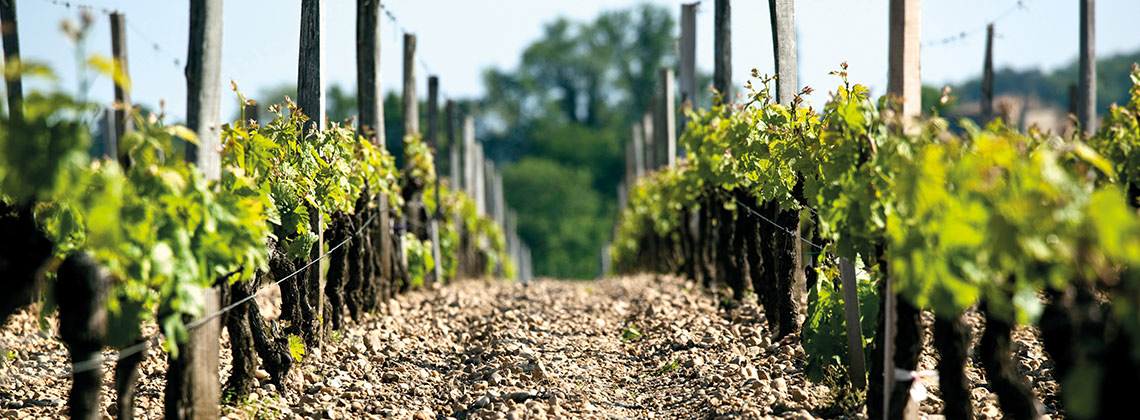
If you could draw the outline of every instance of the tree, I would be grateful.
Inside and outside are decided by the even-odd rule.
[[[480,135],[488,155],[498,161],[520,161],[506,170],[504,185],[508,204],[519,212],[519,234],[531,246],[537,275],[586,279],[595,275],[598,253],[611,232],[617,187],[623,172],[623,147],[632,126],[649,109],[661,68],[676,63],[673,47],[675,25],[671,10],[651,5],[603,13],[592,22],[577,22],[561,17],[545,25],[543,36],[525,48],[516,70],[488,69],[484,74],[487,95],[476,104],[480,116]]]

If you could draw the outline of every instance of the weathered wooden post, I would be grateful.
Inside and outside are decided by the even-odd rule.
[[[487,210],[486,170],[486,161],[482,143],[476,143],[475,150],[476,159],[474,167],[475,173],[475,180],[473,193],[476,205],[477,214],[481,216],[487,214]]]
[[[984,62],[983,67],[983,74],[981,86],[981,115],[983,124],[987,123],[994,117],[993,100],[993,72],[992,51],[994,32],[994,26],[992,23],[987,26],[987,33]]]
[[[125,16],[118,12],[114,12],[109,15],[112,40],[113,71],[116,75],[120,74],[125,77],[129,77],[129,71],[126,40],[126,27]],[[133,130],[133,122],[130,112],[131,104],[129,86],[125,86],[119,81],[113,80],[114,94],[115,138],[116,149],[125,133]],[[118,157],[124,168],[129,167],[128,155]]]
[[[632,130],[632,138],[634,157],[635,178],[643,175],[646,169],[646,158],[645,145],[643,132],[644,128],[642,122],[639,120],[634,122]]]
[[[1081,130],[1088,133],[1095,133],[1097,120],[1096,100],[1096,65],[1095,42],[1095,0],[1080,0],[1080,25],[1079,80],[1078,120],[1081,126]]]
[[[724,103],[732,103],[733,96],[731,46],[731,12],[729,0],[715,0],[714,22],[715,26],[714,49],[714,87],[722,96]]]
[[[849,260],[842,258],[839,264],[842,289],[845,308],[845,318],[850,371],[848,372],[853,386],[858,390],[866,388],[866,373],[863,340],[856,274],[854,265]]]
[[[416,38],[414,34],[405,33],[403,39],[403,71],[402,104],[404,137],[420,135],[419,124],[418,101],[416,86]],[[422,215],[422,192],[418,192],[412,197],[408,197],[405,190],[405,210],[402,215],[400,223],[405,229],[420,238],[424,237],[424,230]],[[402,234],[397,237],[397,251],[400,261],[401,272],[404,273],[404,288],[408,287],[409,280],[407,256],[405,239],[406,235]],[[399,141],[402,145],[403,139],[392,139],[392,141]]]
[[[445,106],[445,129],[449,153],[448,165],[450,181],[450,187],[452,191],[456,191],[462,188],[460,154],[460,144],[458,143],[457,128],[457,117],[455,102],[451,100],[447,100]]]
[[[659,90],[659,98],[656,121],[657,125],[655,131],[659,137],[659,143],[664,144],[664,157],[663,162],[670,167],[674,166],[677,158],[676,129],[676,114],[673,69],[663,67],[660,71]]]
[[[890,13],[888,93],[901,100],[901,109],[903,117],[917,117],[921,112],[920,39],[920,0],[890,0]]]
[[[313,132],[324,128],[326,104],[325,81],[326,77],[324,48],[325,0],[302,0],[301,10],[298,70],[298,106],[309,119],[304,128],[303,137]],[[321,269],[321,263],[311,265],[308,271],[306,285],[309,302],[316,314],[315,323],[323,319],[325,278]],[[310,252],[309,259],[313,261],[320,259],[324,248],[323,221],[319,209],[310,209],[310,229],[317,234],[318,239]],[[310,347],[320,346],[323,326],[315,325],[313,330],[305,339]]]
[[[496,221],[500,227],[506,227],[506,222],[505,217],[507,212],[503,187],[503,176],[501,170],[496,170],[494,174],[494,179],[493,183],[494,189],[493,198],[495,203],[494,205],[496,209]]]
[[[773,39],[777,79],[776,80],[777,102],[786,105],[791,103],[798,90],[797,73],[797,63],[796,34],[794,12],[794,0],[769,0]]]
[[[680,49],[679,54],[678,85],[681,97],[682,104],[689,103],[694,108],[699,108],[696,77],[696,13],[699,3],[681,4],[681,36],[679,44]],[[687,118],[681,122],[687,122]]]
[[[403,40],[403,82],[402,105],[404,130],[405,136],[419,134],[419,127],[418,100],[416,94],[416,69],[415,55],[416,53],[416,35],[405,33]]]
[[[198,145],[188,143],[186,159],[197,164],[208,180],[220,179],[220,157],[218,149],[220,143],[221,63],[222,31],[222,0],[190,0],[189,35],[186,73],[187,79],[187,126],[198,135]],[[178,358],[172,358],[167,373],[167,385],[165,399],[165,416],[169,419],[217,419],[220,415],[219,347],[220,343],[220,318],[216,318],[199,325],[191,331],[186,344],[179,343],[180,353]],[[218,288],[203,289],[204,313],[209,314],[218,310],[220,305]]]
[[[439,243],[439,223],[441,219],[439,162],[440,151],[439,132],[439,114],[438,110],[439,84],[439,76],[431,75],[428,79],[428,100],[427,121],[428,125],[426,134],[427,142],[431,149],[435,158],[434,163],[435,174],[434,181],[434,198],[436,205],[435,210],[431,216],[429,227],[430,236],[432,243],[432,253],[434,264],[432,280],[442,282],[442,274]]]
[[[649,103],[649,109],[642,117],[641,122],[644,142],[645,144],[645,166],[646,170],[656,170],[660,165],[660,155],[659,150],[660,146],[655,135],[653,114],[652,114],[655,102],[651,100]]]
[[[474,199],[476,196],[476,184],[477,166],[481,164],[478,159],[476,147],[474,121],[471,116],[464,117],[463,134],[463,145],[462,150],[464,155],[463,174],[463,187],[468,195]]]
[[[6,65],[20,61],[20,53],[16,7],[16,0],[5,0],[0,2],[0,38],[2,38],[4,54],[4,61]],[[19,120],[23,118],[23,112],[22,103],[23,99],[22,86],[22,78],[18,73],[7,80],[6,88],[9,117],[14,120]]]
[[[494,197],[494,180],[496,171],[494,162],[484,156],[483,161],[482,194],[481,199],[484,200],[484,209],[491,220],[497,220],[498,209],[495,207],[496,203]]]
[[[357,131],[371,140],[375,146],[385,146],[385,133],[382,98],[380,57],[381,39],[380,25],[382,13],[379,0],[357,0],[356,42],[358,112]]]
[[[103,125],[103,137],[102,146],[104,151],[103,156],[108,159],[113,159],[117,161],[118,157],[118,152],[117,143],[115,139],[115,121],[113,108],[109,107],[105,107],[102,113],[99,117]]]
[[[889,49],[888,94],[900,101],[904,131],[912,118],[919,116],[921,112],[920,41],[920,0],[891,0],[889,7]],[[895,387],[895,343],[897,332],[902,326],[897,324],[899,311],[891,277],[887,276],[883,284],[884,305],[882,309],[882,336],[878,339],[883,358],[876,361],[869,383],[868,398],[881,398],[877,404],[869,405],[869,414],[886,418],[892,417],[892,411],[901,416],[910,400],[892,402],[892,393]],[[903,368],[913,369],[914,365]]]

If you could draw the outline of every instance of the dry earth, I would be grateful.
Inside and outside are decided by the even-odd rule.
[[[803,351],[796,337],[772,344],[769,339],[760,307],[748,302],[731,310],[719,309],[714,298],[693,284],[676,278],[639,276],[588,282],[542,280],[526,286],[501,282],[468,281],[411,293],[389,302],[386,309],[336,334],[322,350],[311,352],[285,382],[288,389],[278,391],[266,382],[249,401],[222,408],[228,418],[315,418],[516,419],[577,418],[642,419],[863,417],[838,412],[827,387],[807,383],[803,376]],[[0,418],[58,418],[66,415],[67,355],[61,344],[38,333],[34,314],[22,311],[0,329],[0,344],[11,357],[0,370]],[[151,348],[143,365],[136,415],[142,418],[160,418],[165,360],[160,350]],[[979,418],[1001,418],[1000,414],[977,369],[971,369]],[[1041,354],[1030,332],[1019,331],[1019,355],[1025,365]],[[105,368],[104,418],[114,418],[110,362]],[[1034,374],[1046,378],[1034,383],[1048,402],[1050,382],[1038,359]],[[923,418],[939,409],[937,394],[922,406]],[[228,345],[223,334],[222,379],[228,376]],[[273,295],[259,302],[271,315]],[[927,353],[923,363],[932,367],[933,357]]]

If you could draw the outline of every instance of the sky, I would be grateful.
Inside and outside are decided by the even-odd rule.
[[[540,36],[544,25],[561,16],[586,22],[603,11],[630,7],[645,2],[636,0],[390,0],[384,3],[398,21],[382,20],[381,71],[385,91],[399,89],[402,74],[401,31],[417,34],[418,51],[424,63],[417,70],[423,86],[429,73],[440,76],[443,95],[456,99],[483,95],[482,72],[490,67],[513,69],[524,47]],[[922,3],[922,43],[921,72],[924,83],[938,86],[959,82],[981,73],[986,24],[997,18],[994,55],[995,67],[1055,69],[1076,58],[1078,47],[1078,2],[1054,0],[927,0]],[[126,15],[129,70],[133,85],[132,100],[156,109],[162,100],[170,120],[180,121],[185,114],[186,92],[183,73],[188,39],[188,2],[179,0],[82,1],[66,8],[63,0],[17,0],[19,33],[24,59],[48,64],[59,77],[53,82],[30,82],[28,89],[56,89],[77,92],[76,48],[59,29],[63,19],[77,20],[77,4],[118,11]],[[817,92],[808,99],[821,104],[840,81],[828,73],[847,61],[851,82],[868,85],[876,94],[885,91],[887,78],[888,0],[800,0],[795,3],[800,84],[813,87]],[[236,102],[228,88],[232,79],[247,93],[296,81],[300,0],[229,0],[224,3],[222,60],[223,120],[236,114]],[[768,2],[760,0],[732,2],[733,77],[738,86],[746,82],[753,67],[764,73],[774,73]],[[355,0],[326,0],[327,82],[355,91]],[[1140,0],[1102,0],[1096,4],[1096,51],[1099,57],[1140,49],[1135,17],[1140,15]],[[705,0],[699,7],[697,22],[697,66],[711,73],[713,53],[713,1]],[[110,18],[98,10],[84,46],[85,53],[110,56]],[[109,104],[113,91],[110,81],[100,77],[89,87],[87,98]],[[679,13],[682,1],[649,0]],[[963,37],[947,44],[938,41],[965,33]]]

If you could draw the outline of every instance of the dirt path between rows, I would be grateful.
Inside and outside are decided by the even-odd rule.
[[[390,302],[386,310],[337,333],[323,351],[311,352],[287,380],[285,393],[266,383],[252,401],[223,409],[229,418],[486,418],[529,419],[560,418],[708,418],[723,414],[748,417],[785,412],[788,416],[815,397],[803,383],[797,345],[773,345],[764,336],[759,308],[746,305],[729,314],[717,311],[714,300],[691,284],[671,278],[634,277],[590,282],[539,280],[527,286],[501,282],[467,281],[432,290],[415,291]],[[0,344],[12,352],[0,382],[0,418],[43,418],[66,414],[66,351],[60,343],[37,334],[34,314],[25,312],[11,318],[0,334]],[[158,349],[151,349],[141,367],[144,374],[137,399],[139,417],[161,417],[164,357]],[[110,384],[112,364],[107,363],[103,403],[112,418],[114,397]],[[223,349],[222,378],[228,377],[228,349]]]
[[[827,388],[806,382],[803,375],[803,351],[796,336],[774,344],[769,340],[761,308],[748,301],[726,311],[696,285],[673,277],[638,276],[587,282],[540,280],[525,286],[505,282],[465,281],[438,288],[416,291],[390,301],[383,311],[336,333],[323,349],[311,351],[286,379],[283,391],[264,381],[251,400],[222,409],[228,419],[275,418],[553,419],[558,418],[650,419],[784,418],[847,417],[834,404]],[[36,332],[34,316],[26,311],[10,320],[0,332],[0,344],[12,358],[0,370],[0,418],[57,418],[66,413],[67,355],[61,344]],[[161,418],[165,362],[162,352],[152,347],[143,363],[136,415],[145,418]],[[999,418],[982,378],[973,373],[979,418]],[[105,367],[104,418],[114,418],[110,362]],[[228,341],[223,333],[222,381],[229,375]],[[264,313],[273,314],[273,293],[259,297]],[[924,404],[922,418],[939,406],[935,396],[934,405]],[[924,355],[924,365],[932,365],[933,359]]]

